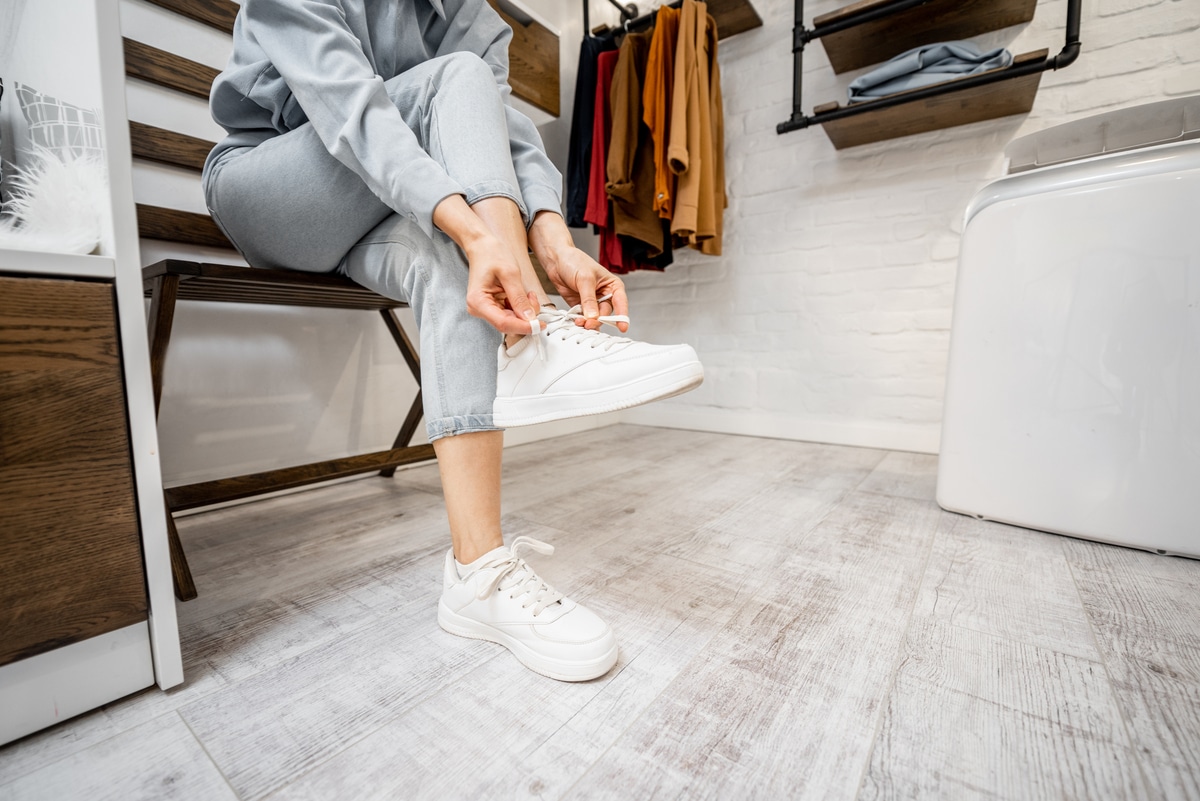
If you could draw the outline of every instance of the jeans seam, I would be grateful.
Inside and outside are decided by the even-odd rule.
[[[218,191],[217,185],[225,165],[225,159],[219,159],[213,166],[205,195],[205,199],[209,214],[213,221],[238,252],[244,256],[245,252],[226,228],[216,210],[216,198]]]
[[[442,358],[434,359],[435,365],[435,376],[437,384],[438,396],[437,395],[439,405],[444,405],[447,394],[447,389]],[[424,309],[432,319],[430,321],[434,327],[433,330],[439,330],[437,304],[429,303],[421,303]],[[423,269],[419,273],[419,277],[424,287],[423,291],[427,294],[432,291],[428,273],[428,266],[421,262]],[[414,263],[415,268],[419,261]]]

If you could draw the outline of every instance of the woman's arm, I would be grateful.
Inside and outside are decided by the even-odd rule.
[[[511,155],[521,194],[529,215],[525,223],[529,226],[540,211],[562,211],[562,175],[547,155],[538,130],[529,118],[509,104],[512,91],[508,82],[509,72],[508,48],[512,38],[511,29],[485,0],[465,0],[455,16],[467,22],[473,32],[472,41],[480,43],[477,53],[493,71],[504,104]]]
[[[328,151],[340,162],[357,174],[386,205],[418,222],[426,234],[433,235],[433,210],[443,199],[464,191],[423,148],[387,94],[384,82],[364,55],[360,41],[350,29],[338,3],[331,0],[245,0],[238,21],[271,62],[269,66],[278,72]]]

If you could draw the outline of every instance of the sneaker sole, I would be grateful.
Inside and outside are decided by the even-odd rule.
[[[622,385],[585,393],[563,393],[496,399],[493,406],[493,423],[502,428],[524,426],[577,417],[608,413],[679,395],[700,385],[703,380],[703,369],[700,361],[690,361]]]
[[[454,635],[493,642],[508,648],[519,661],[532,671],[556,680],[573,682],[591,680],[604,675],[617,663],[618,648],[615,642],[607,652],[594,659],[576,662],[550,659],[538,654],[522,643],[486,625],[457,614],[439,601],[438,624],[446,631]]]

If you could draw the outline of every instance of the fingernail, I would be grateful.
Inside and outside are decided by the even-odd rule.
[[[535,311],[532,309],[525,309],[524,316],[526,320],[533,320],[537,316]]]

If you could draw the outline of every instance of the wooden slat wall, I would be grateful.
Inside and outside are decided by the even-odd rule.
[[[207,101],[211,85],[220,71],[215,69],[129,38],[124,38],[126,75],[196,96]]]
[[[137,204],[137,213],[139,233],[142,238],[161,240],[199,246],[232,249],[233,246],[208,215],[182,211],[143,204]]]
[[[137,122],[130,122],[132,152],[135,157],[170,165],[198,171],[202,170],[208,154],[214,146],[213,142]]]
[[[236,16],[240,7],[237,3],[226,0],[147,0],[152,4],[228,33],[232,33]]]
[[[148,619],[116,327],[114,290],[110,283],[55,279],[0,278],[0,666]]]

